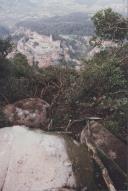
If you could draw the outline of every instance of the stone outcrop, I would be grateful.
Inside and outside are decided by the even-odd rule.
[[[0,129],[0,190],[3,191],[53,191],[65,191],[88,190],[90,191],[95,190],[93,182],[93,173],[91,161],[87,149],[74,141],[69,137],[64,134],[56,133],[45,133],[39,130],[31,130],[26,127],[22,126],[14,126]]]
[[[81,143],[83,143],[87,145],[89,149],[93,154],[94,159],[96,154],[101,160],[105,166],[108,171],[110,176],[116,187],[117,188],[120,190],[124,190],[125,189],[125,185],[128,180],[127,173],[127,166],[128,152],[127,154],[128,149],[126,145],[122,142],[110,132],[100,124],[95,122],[94,122],[89,125],[85,127],[81,134]]]
[[[29,99],[22,100],[17,102],[13,104],[6,105],[3,110],[4,113],[6,117],[12,125],[24,125],[33,128],[42,128],[46,125],[48,118],[48,112],[49,104],[43,100],[42,100],[38,98],[27,98]]]

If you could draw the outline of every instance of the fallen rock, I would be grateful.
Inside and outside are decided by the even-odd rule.
[[[128,160],[127,146],[110,132],[100,124],[95,122],[94,122],[89,126],[85,127],[81,134],[81,143],[84,143],[89,147],[95,156],[96,150],[99,157],[103,162],[108,171],[111,178],[119,190],[123,190],[125,189],[125,185],[128,179],[127,174],[127,158]]]
[[[96,189],[93,182],[93,173],[91,160],[88,153],[87,149],[74,141],[71,138],[64,134],[56,133],[46,133],[39,130],[31,130],[26,127],[20,126],[14,126],[0,129],[0,190],[3,191],[66,191],[87,190],[91,191]]]
[[[43,100],[42,100],[38,98],[27,98],[29,99],[22,100],[17,102],[13,104],[6,105],[3,110],[4,113],[6,117],[12,125],[24,125],[33,128],[41,128],[46,125],[48,118],[48,112],[49,104]]]

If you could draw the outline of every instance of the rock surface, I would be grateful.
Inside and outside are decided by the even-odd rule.
[[[114,183],[117,190],[127,190],[125,187],[128,180],[127,172],[127,168],[128,150],[127,145],[126,145],[110,132],[100,124],[95,122],[91,124],[90,125],[89,127],[85,127],[81,134],[81,143],[84,143],[93,151],[94,155],[97,149],[97,153],[107,169],[111,178]]]
[[[5,115],[12,125],[23,125],[34,128],[39,128],[46,124],[48,115],[48,113],[47,111],[49,107],[49,104],[43,100],[42,100],[38,98],[29,98],[24,100],[23,100],[16,102],[17,103],[7,105],[3,110],[3,111]]]
[[[81,135],[81,141],[84,142],[85,140],[85,136],[88,140],[89,143],[89,140],[93,144],[98,148],[102,150],[110,159],[115,161],[120,167],[121,168],[125,171],[127,170],[127,157],[126,159],[127,151],[127,146],[116,137],[110,132],[100,124],[98,123],[92,123],[94,124],[90,125],[90,130],[89,128],[90,133],[89,133],[87,128],[84,129]]]
[[[88,154],[87,149],[81,146],[66,135],[57,133],[53,134],[49,134],[38,130],[34,131],[22,126],[14,126],[0,129],[0,190],[3,191],[53,191],[84,190],[94,190],[92,165],[91,160]]]

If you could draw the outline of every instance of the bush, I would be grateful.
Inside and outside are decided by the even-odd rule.
[[[127,21],[123,16],[116,12],[115,12],[110,8],[107,9],[98,11],[92,18],[92,20],[95,26],[96,30],[96,35],[101,38],[105,39],[118,40],[124,40],[127,36],[127,29],[128,25]]]
[[[114,59],[109,56],[108,53],[104,52],[100,52],[102,53],[97,54],[92,60],[88,62],[88,64],[85,68],[81,73],[82,79],[83,79],[83,83],[85,86],[85,93],[88,94],[89,92],[89,96],[94,96],[98,97],[112,93],[122,89],[126,89],[127,87],[127,81],[119,63],[118,64],[118,60],[116,58]]]
[[[33,69],[28,63],[26,56],[25,56],[20,53],[16,54],[15,56],[11,61],[13,69],[14,75],[16,78],[26,77],[30,77],[33,73]]]
[[[11,65],[9,60],[2,58],[0,58],[0,79],[6,78],[10,77],[13,73],[13,66]]]
[[[105,124],[106,128],[107,128],[119,137],[121,137],[124,141],[128,141],[127,138],[128,128],[127,130],[128,126],[128,99],[125,98],[124,100],[120,99],[118,99],[117,103],[115,105],[115,109],[111,116],[109,116],[105,122]]]

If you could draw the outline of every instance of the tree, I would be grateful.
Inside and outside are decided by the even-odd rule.
[[[6,38],[8,39],[0,39],[0,78],[7,78],[10,74],[11,76],[12,70],[12,68],[8,59],[6,58],[8,54],[12,51],[12,46],[13,48],[10,38]]]
[[[95,26],[96,30],[96,35],[101,38],[103,39],[118,40],[123,40],[127,37],[128,23],[126,19],[120,14],[116,12],[115,12],[110,8],[107,9],[98,11],[92,18],[92,20]]]
[[[6,38],[8,39],[0,39],[0,58],[5,58],[12,50],[12,46],[13,48],[10,38]]]
[[[17,78],[30,76],[32,75],[31,73],[32,69],[30,65],[28,63],[26,56],[21,54],[22,53],[17,53],[12,60],[14,74],[16,78],[17,76]]]

